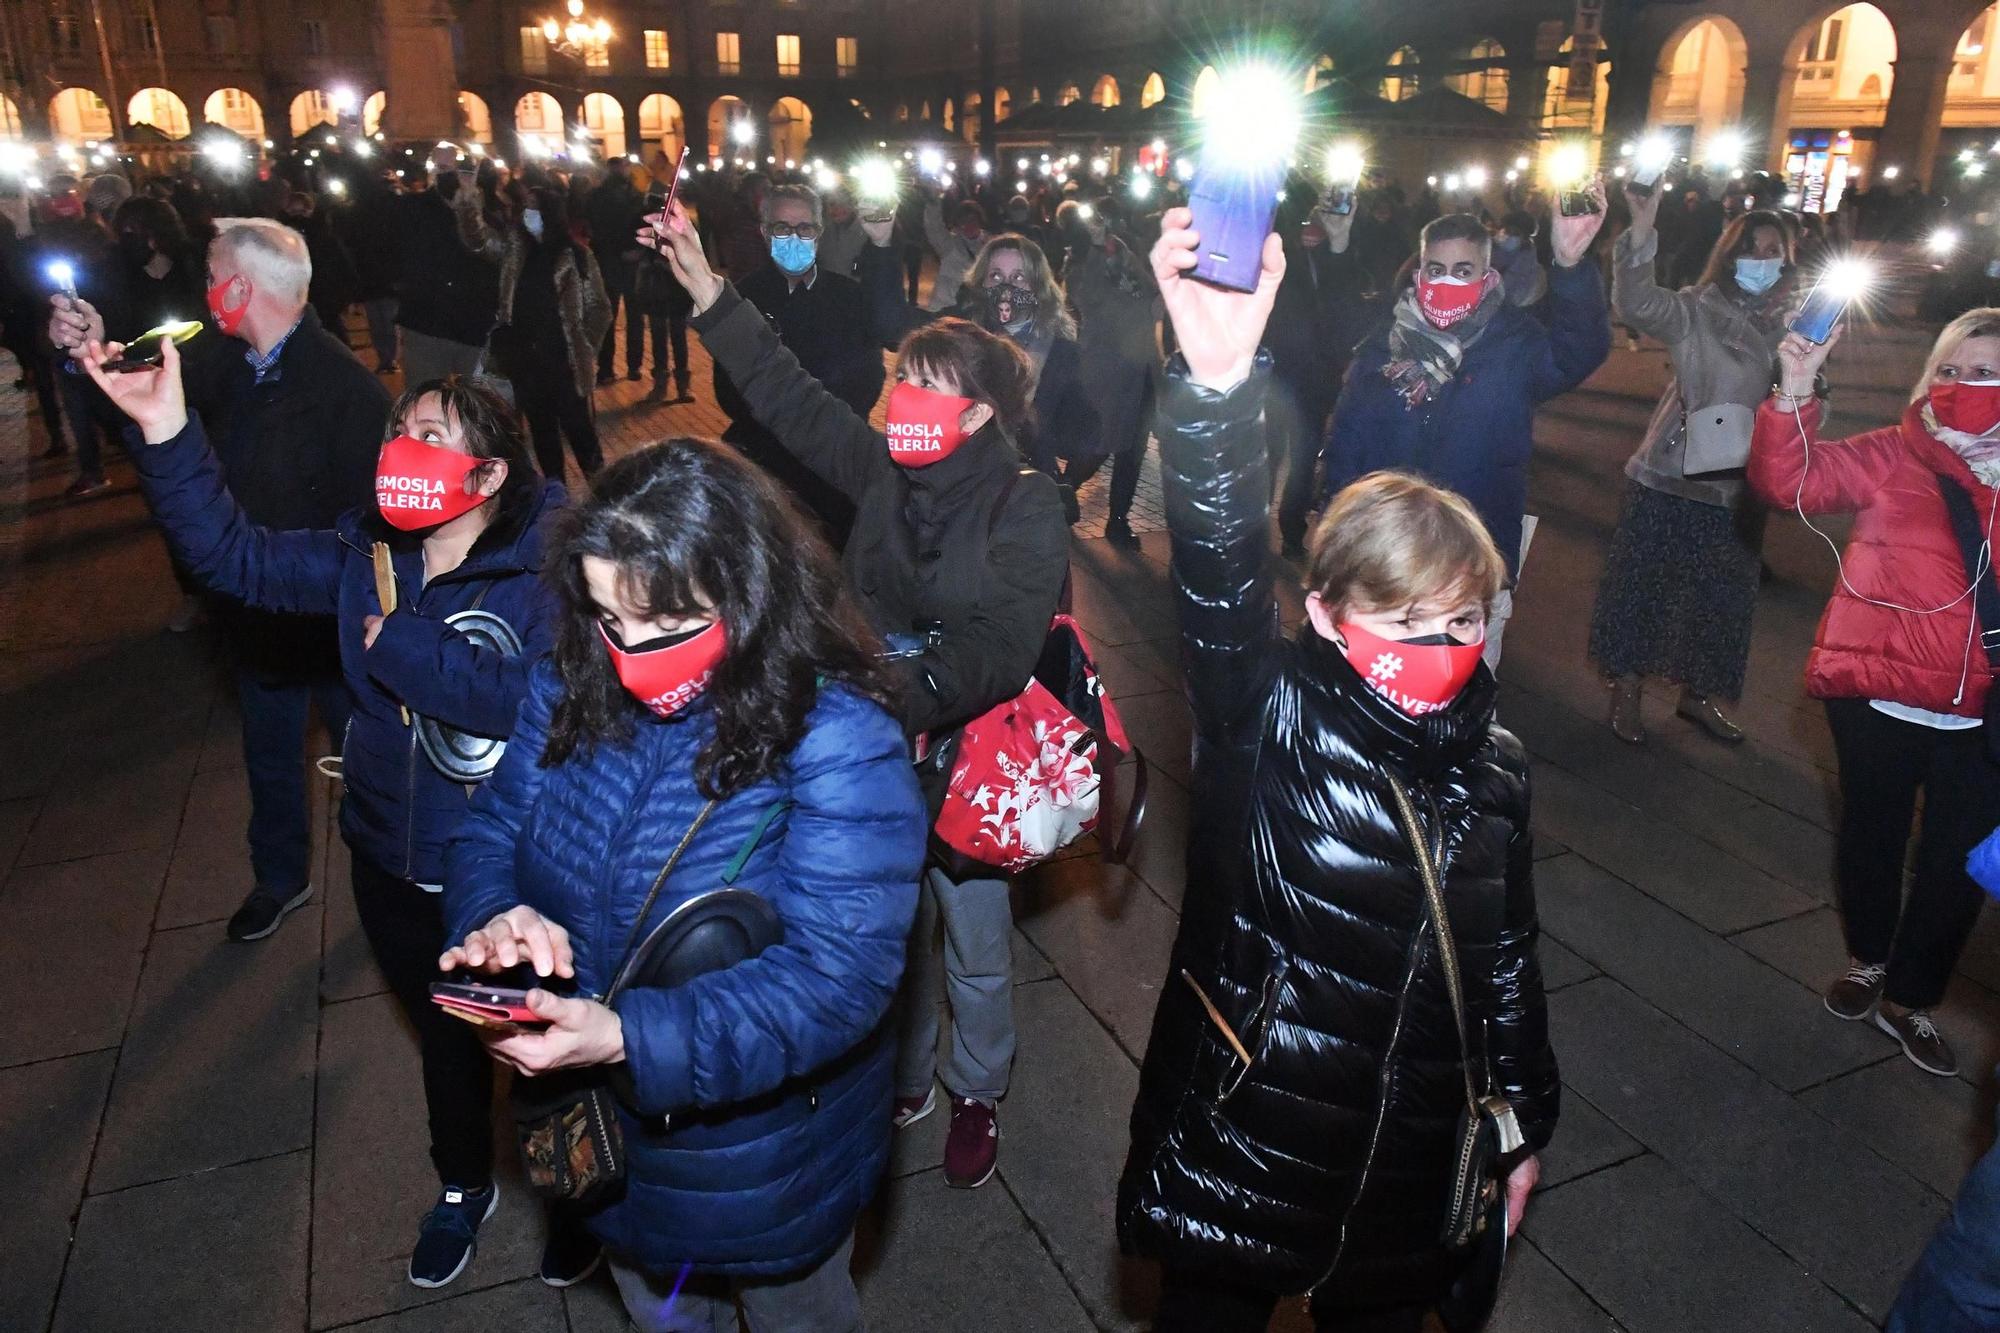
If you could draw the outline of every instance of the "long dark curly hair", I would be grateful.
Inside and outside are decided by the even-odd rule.
[[[715,717],[715,734],[696,759],[695,778],[704,797],[723,798],[770,775],[801,739],[821,681],[836,680],[891,708],[892,694],[877,659],[882,647],[847,594],[833,555],[808,522],[764,474],[729,447],[697,439],[675,437],[623,458],[597,474],[590,497],[560,518],[548,572],[563,605],[553,660],[565,687],[553,715],[541,766],[550,767],[633,736],[636,726],[658,722],[619,682],[599,633],[600,612],[584,578],[583,559],[594,555],[620,567],[626,596],[653,616],[702,615],[704,598],[727,627],[727,650],[702,698]],[[663,725],[684,725],[696,708],[665,718]]]

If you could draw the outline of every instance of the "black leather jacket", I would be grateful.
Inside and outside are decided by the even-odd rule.
[[[1405,781],[1427,830],[1443,829],[1445,894],[1468,991],[1475,1067],[1511,1099],[1534,1150],[1549,1142],[1558,1112],[1558,1083],[1538,965],[1525,755],[1517,739],[1492,724],[1496,685],[1484,667],[1451,708],[1415,720],[1369,689],[1335,646],[1307,628],[1284,640],[1267,570],[1269,488],[1262,411],[1269,357],[1243,386],[1221,395],[1191,386],[1179,361],[1167,373],[1158,420],[1195,743],[1186,900],[1133,1111],[1133,1144],[1118,1196],[1121,1241],[1175,1267],[1349,1306],[1434,1301],[1453,1276],[1440,1242],[1456,1123],[1465,1103],[1460,1046],[1419,876],[1389,798],[1385,770]],[[1253,1057],[1247,1071],[1205,1012],[1189,977],[1205,991]]]

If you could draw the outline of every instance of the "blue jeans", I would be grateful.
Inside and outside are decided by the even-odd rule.
[[[2000,1143],[1976,1163],[1963,1182],[1955,1203],[1906,1279],[1885,1328],[1885,1333],[1982,1333],[2000,1326]]]
[[[237,690],[242,722],[242,743],[251,798],[251,816],[248,833],[255,886],[286,896],[309,884],[311,835],[304,750],[310,707],[315,701],[336,752],[344,736],[350,708],[348,693],[336,675],[282,679],[247,670],[237,671]]]

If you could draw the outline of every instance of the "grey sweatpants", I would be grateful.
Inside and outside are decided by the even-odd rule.
[[[851,1273],[853,1235],[816,1268],[778,1279],[691,1277],[675,1292],[676,1273],[651,1274],[610,1258],[611,1273],[628,1315],[638,1333],[738,1333],[737,1303],[740,1302],[750,1333],[864,1333],[858,1296]]]
[[[952,880],[935,867],[925,872],[904,978],[895,1087],[896,1097],[921,1097],[929,1091],[935,1073],[951,1094],[993,1104],[1006,1094],[1015,1045],[1011,957],[1012,916],[1007,881],[995,879]],[[950,1027],[941,1041],[939,1003],[942,997],[950,1011]]]

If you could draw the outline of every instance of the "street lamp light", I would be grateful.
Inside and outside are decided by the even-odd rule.
[[[602,48],[616,35],[609,22],[601,17],[593,19],[586,15],[583,0],[566,0],[568,19],[564,22],[553,16],[544,17],[540,25],[542,34],[549,48],[573,60],[585,60],[589,48]]]

